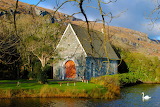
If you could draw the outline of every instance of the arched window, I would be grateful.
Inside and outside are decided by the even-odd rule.
[[[91,70],[90,75],[91,77],[95,77],[95,66],[93,62],[91,64]]]

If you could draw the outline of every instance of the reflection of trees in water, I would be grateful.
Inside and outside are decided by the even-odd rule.
[[[12,102],[12,101],[8,99],[9,100],[5,99],[0,99],[0,106],[3,107],[7,107],[11,106]]]
[[[39,101],[41,101],[40,98],[15,98],[11,99],[0,99],[0,107],[38,107],[41,105],[39,104],[43,104]]]
[[[92,104],[88,99],[84,99],[80,98],[82,99],[74,98],[75,99],[71,98],[47,98],[47,101],[45,97],[44,99],[42,98],[40,103],[42,103],[42,107],[87,107],[85,106],[89,107],[87,106],[93,106],[93,102]]]

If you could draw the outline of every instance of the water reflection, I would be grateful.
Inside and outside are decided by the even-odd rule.
[[[40,107],[40,103],[38,98],[15,98],[11,99],[0,99],[0,107]]]
[[[81,99],[67,98],[53,98],[55,99],[52,98],[50,99],[47,100],[49,101],[44,102],[42,106],[45,107],[89,107],[86,105],[90,105],[90,101],[89,103],[87,99]],[[42,98],[41,100],[43,100]]]
[[[9,99],[0,99],[0,107],[160,107],[160,85],[158,84],[142,84],[134,86],[123,88],[121,91],[121,97],[118,99],[113,100],[95,99],[89,99],[67,98],[27,98]],[[143,102],[141,93],[144,92],[152,97],[152,98],[146,101],[144,101]]]

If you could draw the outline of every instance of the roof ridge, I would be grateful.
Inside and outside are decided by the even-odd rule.
[[[106,46],[108,57],[106,57],[106,55],[102,46],[104,38],[103,39],[103,34],[99,31],[97,31],[93,29],[92,29],[90,33],[91,33],[91,37],[92,41],[91,40],[93,47],[91,46],[89,42],[90,40],[89,41],[90,37],[88,35],[87,30],[86,28],[78,25],[73,24],[69,24],[71,25],[79,40],[83,47],[86,52],[87,56],[95,57],[100,58],[107,58],[116,60],[120,60],[119,59],[117,55],[111,45],[107,40],[106,43],[107,46]],[[94,48],[94,50],[92,53],[92,48]]]

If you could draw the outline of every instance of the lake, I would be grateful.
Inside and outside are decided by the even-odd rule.
[[[71,98],[24,98],[6,99],[0,99],[0,107],[160,107],[160,84],[141,84],[137,85],[123,88],[121,90],[121,96],[119,99],[109,100],[99,99],[95,99]],[[141,93],[143,92],[152,97],[152,98],[147,101],[143,101],[142,98],[142,97]]]

